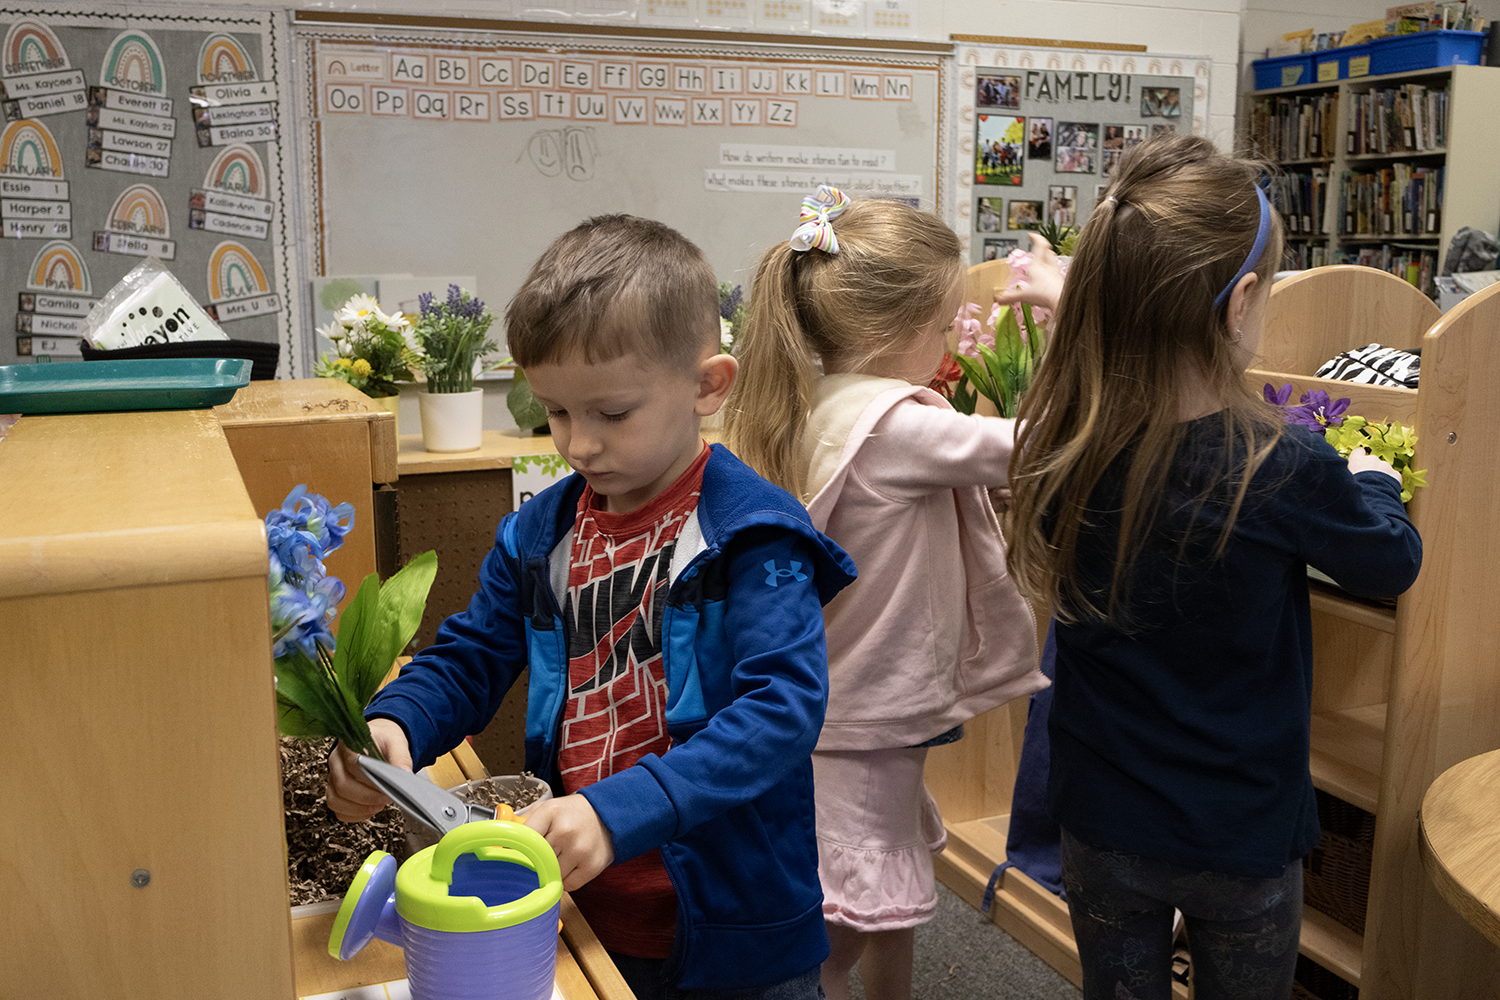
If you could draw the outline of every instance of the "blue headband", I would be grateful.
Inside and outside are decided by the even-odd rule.
[[[1260,186],[1256,184],[1255,189],[1259,202],[1259,226],[1255,242],[1244,262],[1231,280],[1217,295],[1213,304],[1215,312],[1223,306],[1240,280],[1252,271],[1265,249],[1271,226],[1271,210],[1265,192]]]

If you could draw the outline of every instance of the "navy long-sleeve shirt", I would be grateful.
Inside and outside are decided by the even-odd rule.
[[[1413,584],[1421,563],[1421,539],[1403,509],[1396,480],[1378,471],[1354,475],[1329,444],[1299,427],[1290,427],[1254,477],[1222,559],[1213,557],[1226,506],[1222,495],[1195,510],[1192,501],[1222,462],[1227,444],[1218,415],[1190,422],[1174,463],[1159,522],[1131,575],[1130,608],[1137,625],[1128,633],[1093,619],[1057,627],[1057,677],[1049,727],[1053,752],[1047,802],[1058,822],[1082,841],[1195,869],[1273,878],[1315,846],[1320,834],[1309,767],[1312,645],[1306,565],[1313,565],[1356,595],[1394,597]],[[1109,593],[1127,454],[1114,463],[1091,499],[1091,523],[1079,540],[1079,577],[1094,593]],[[1184,529],[1196,518],[1186,551],[1178,549]]]

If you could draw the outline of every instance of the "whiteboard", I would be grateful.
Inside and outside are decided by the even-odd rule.
[[[298,24],[293,37],[303,71],[299,107],[310,236],[309,275],[474,273],[477,293],[499,315],[548,242],[588,217],[618,211],[655,218],[683,232],[706,252],[720,280],[747,286],[761,252],[792,233],[801,199],[819,183],[836,183],[855,196],[897,197],[950,218],[946,173],[951,62],[945,52],[570,36]]]

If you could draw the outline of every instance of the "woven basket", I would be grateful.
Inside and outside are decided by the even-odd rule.
[[[1309,905],[1356,932],[1363,935],[1366,918],[1375,824],[1375,816],[1320,790],[1316,794],[1322,836],[1318,847],[1304,859],[1304,901]]]
[[[1298,955],[1292,994],[1294,1000],[1358,1000],[1358,989],[1347,981],[1303,955]]]

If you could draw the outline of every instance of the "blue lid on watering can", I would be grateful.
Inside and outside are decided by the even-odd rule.
[[[445,834],[438,844],[418,852],[400,866],[395,878],[396,912],[409,923],[436,931],[455,932],[481,932],[514,926],[545,914],[560,903],[563,887],[556,855],[542,836],[519,822],[494,820],[467,823]],[[532,873],[517,881],[515,865]],[[533,876],[537,887],[523,892]],[[492,862],[510,863],[499,867]]]

